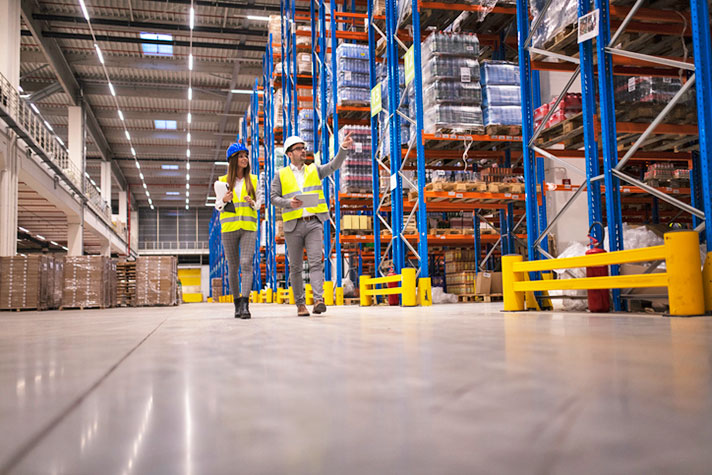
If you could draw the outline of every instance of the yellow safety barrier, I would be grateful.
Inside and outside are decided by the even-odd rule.
[[[279,304],[288,303],[294,305],[295,301],[293,290],[291,286],[287,289],[277,289],[276,298],[275,302]]]
[[[418,278],[418,301],[421,306],[432,306],[432,289],[431,278]]]
[[[253,289],[250,294],[250,299],[251,303],[261,303],[260,292],[258,291],[254,291]]]
[[[712,252],[708,252],[705,258],[703,269],[703,281],[705,304],[705,312],[712,312]]]
[[[334,285],[332,281],[325,281],[323,288],[324,294],[323,296],[325,305],[330,306],[334,306]]]
[[[404,268],[401,273],[403,274],[377,278],[372,278],[368,276],[360,276],[359,282],[360,292],[360,306],[369,306],[373,304],[373,296],[380,295],[395,295],[399,294],[403,297],[401,298],[402,306],[417,306],[416,285],[416,270],[412,268]],[[383,288],[379,289],[375,288],[377,284],[400,283],[400,287]]]
[[[306,283],[308,284],[305,284],[305,301],[306,305],[314,305],[313,290],[311,284]]]
[[[657,287],[667,287],[670,307],[670,316],[692,316],[705,314],[705,295],[712,291],[709,289],[710,281],[706,281],[704,292],[699,247],[698,233],[692,231],[681,231],[664,234],[664,245],[651,247],[567,258],[530,261],[524,261],[521,255],[502,256],[504,311],[523,311],[525,307],[525,293],[530,292],[556,290],[575,290]],[[664,260],[666,264],[666,272],[634,275],[625,275],[569,279],[528,281],[526,277],[528,272],[550,271],[558,269],[605,266],[652,261]]]

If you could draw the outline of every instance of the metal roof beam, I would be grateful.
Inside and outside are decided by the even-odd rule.
[[[101,25],[119,27],[124,31],[133,31],[137,32],[154,31],[161,32],[190,31],[189,25],[182,23],[166,23],[142,21],[135,21],[111,18],[99,18],[93,17],[91,20],[93,26]],[[252,36],[262,39],[267,37],[267,33],[264,29],[258,30],[254,30],[247,28],[226,28],[194,25],[193,33],[208,33],[219,34],[222,38],[226,35],[245,36]],[[86,20],[81,16],[74,16],[51,14],[41,14],[35,13],[32,17],[37,20],[76,24],[86,24]]]
[[[38,90],[31,93],[28,99],[31,102],[37,102],[49,97],[54,94],[63,90],[62,85],[58,82],[53,82],[48,85]]]
[[[125,108],[121,109],[126,120],[179,120],[177,121],[185,120],[185,115],[188,112],[183,110],[170,109],[150,111],[136,111]],[[212,113],[198,113],[192,112],[192,120],[193,124],[206,123],[217,123],[224,114]],[[43,107],[42,112],[43,116],[48,118],[53,117],[67,117],[62,107]],[[95,109],[95,116],[99,119],[113,120],[117,118],[117,113],[115,109]],[[242,114],[231,114],[232,117],[242,117]],[[177,114],[184,117],[177,117]]]
[[[103,35],[95,35],[97,41],[134,44],[150,44],[175,46],[184,47],[190,47],[191,42],[182,40],[149,40],[138,37],[126,37]],[[193,41],[192,46],[196,48],[204,48],[224,50],[264,52],[264,45],[248,45],[241,42],[219,43],[200,41],[199,42]],[[44,38],[81,40],[93,42],[94,40],[90,34],[60,32],[45,30],[40,32]],[[21,30],[21,36],[34,36],[33,32],[26,30]]]
[[[186,68],[185,60],[181,58],[145,56],[115,56],[109,53],[104,53],[106,68],[120,68],[175,72],[184,72]],[[246,62],[253,62],[255,66],[243,67],[243,74],[253,76],[261,74],[262,70],[259,64],[262,60],[258,58],[227,58],[227,62],[205,61],[195,58],[193,73],[203,73],[229,76],[232,72],[233,66],[233,61]],[[96,56],[69,52],[64,56],[72,66],[98,66]],[[25,50],[21,52],[21,63],[46,63],[46,58],[42,52]]]

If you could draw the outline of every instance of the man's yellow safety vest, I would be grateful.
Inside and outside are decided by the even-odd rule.
[[[310,207],[305,209],[312,214],[328,213],[329,209],[326,202],[323,192],[322,184],[319,178],[317,169],[315,164],[305,165],[304,173],[305,175],[303,190],[299,188],[297,180],[290,166],[283,167],[279,173],[282,189],[282,197],[289,200],[299,194],[318,194],[318,203],[316,207]],[[282,217],[285,222],[303,217],[303,208],[282,212]]]
[[[233,201],[235,208],[235,213],[224,211],[220,213],[221,232],[231,232],[243,229],[249,231],[257,231],[258,225],[258,213],[245,200],[247,193],[246,183],[244,179],[239,194],[233,190]],[[250,174],[250,178],[252,182],[254,190],[257,190],[258,182],[256,175]],[[227,182],[227,175],[220,176],[218,181]]]

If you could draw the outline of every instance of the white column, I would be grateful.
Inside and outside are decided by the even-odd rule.
[[[83,108],[80,106],[68,106],[68,149],[70,166],[80,179],[83,178],[85,169],[84,164],[84,121]]]
[[[80,218],[68,218],[68,234],[67,238],[68,256],[83,256],[83,224]]]
[[[123,190],[118,192],[119,203],[119,207],[118,211],[119,219],[122,223],[127,224],[128,220],[128,216],[127,212],[128,208],[128,192]]]
[[[112,187],[112,176],[111,161],[101,161],[101,191],[102,199],[106,202],[111,206]]]
[[[17,246],[17,215],[19,155],[16,136],[2,124],[0,128],[0,224],[0,256],[11,256],[16,254]],[[20,86],[20,0],[0,0],[0,43],[3,51],[0,55],[0,73],[16,88]]]

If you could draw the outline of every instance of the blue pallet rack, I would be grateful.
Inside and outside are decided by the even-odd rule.
[[[634,20],[638,32],[648,23],[650,33],[679,35],[682,29],[673,33],[658,25],[679,22],[681,27],[687,21],[683,15],[663,11],[647,10],[642,18],[638,18],[645,1],[638,0],[631,9],[615,11],[620,21],[617,31],[611,31],[612,8],[608,0],[595,0],[594,7],[599,16],[596,40],[591,39],[579,43],[577,59],[559,51],[549,51],[532,46],[532,38],[552,2],[548,0],[537,16],[530,22],[528,0],[517,0],[517,23],[523,121],[524,165],[527,196],[528,253],[530,259],[551,257],[543,245],[555,222],[561,218],[574,200],[585,192],[587,196],[589,224],[605,221],[609,228],[608,243],[611,251],[623,249],[623,202],[621,192],[621,181],[627,186],[634,186],[653,196],[652,205],[653,222],[659,219],[658,205],[663,202],[691,215],[694,228],[702,233],[700,240],[710,242],[712,228],[704,225],[705,215],[712,212],[712,178],[709,167],[712,156],[709,133],[712,122],[712,62],[710,39],[709,11],[705,0],[690,0],[694,63],[624,50],[616,46]],[[534,128],[532,93],[535,87],[535,76],[530,53],[553,57],[559,62],[537,65],[543,69],[565,69],[568,62],[572,76],[557,99],[556,105],[575,81],[580,80],[582,95],[585,171],[586,181],[556,216],[549,220],[537,213],[537,199],[543,195],[537,191],[537,173],[543,169],[541,158],[556,160],[563,154],[540,149],[535,142],[555,108],[551,109],[538,128]],[[634,158],[645,140],[663,120],[666,114],[693,84],[696,89],[697,117],[699,136],[699,153],[692,153],[691,186],[692,190],[690,202],[647,184],[623,168]],[[685,83],[671,101],[640,135],[633,145],[619,153],[619,148],[613,80],[614,75],[657,75],[677,77],[680,69],[685,72]],[[600,144],[594,134],[596,104],[600,106]],[[589,1],[578,0],[578,18],[590,13]],[[615,310],[624,308],[620,291],[613,291]],[[656,68],[639,68],[641,60]],[[600,230],[594,228],[594,236],[601,241]],[[598,74],[597,89],[594,80],[594,66]],[[618,274],[618,266],[611,266],[612,274]],[[613,57],[617,58],[618,69],[614,69]],[[687,161],[685,154],[680,154],[680,161]],[[666,154],[675,158],[676,150]],[[601,181],[605,187],[605,194],[601,190]],[[605,211],[601,197],[605,196]]]

